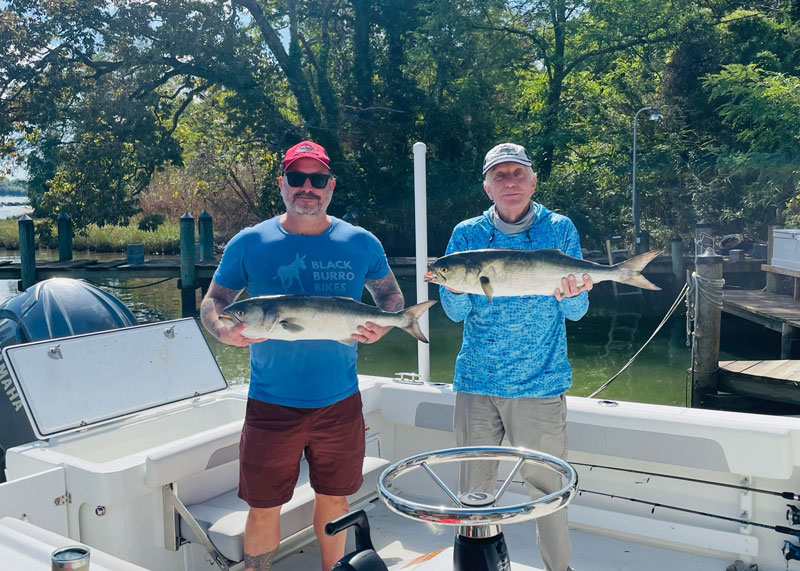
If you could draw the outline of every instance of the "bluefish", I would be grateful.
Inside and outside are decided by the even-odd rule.
[[[235,324],[246,322],[248,326],[240,332],[244,337],[276,339],[289,341],[302,340],[333,340],[350,345],[356,343],[350,336],[359,333],[357,327],[369,322],[385,327],[397,327],[423,342],[428,342],[419,326],[418,318],[437,301],[427,301],[396,312],[385,311],[346,297],[330,297],[295,295],[270,295],[250,298],[236,302],[226,307],[220,318]]]
[[[561,279],[571,274],[576,277],[578,286],[583,285],[582,274],[588,274],[594,283],[610,280],[645,289],[656,290],[661,289],[646,279],[641,272],[650,261],[659,255],[660,251],[651,251],[611,266],[604,265],[571,257],[556,249],[526,250],[504,249],[485,249],[453,253],[440,258],[429,264],[425,279],[461,292],[485,295],[490,301],[495,297],[534,295],[553,295],[556,288],[561,288]]]

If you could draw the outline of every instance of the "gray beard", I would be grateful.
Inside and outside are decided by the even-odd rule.
[[[290,210],[293,214],[304,215],[318,215],[322,211],[322,207],[321,200],[318,200],[315,206],[309,207],[303,207],[299,205],[294,197],[287,205],[287,209]]]

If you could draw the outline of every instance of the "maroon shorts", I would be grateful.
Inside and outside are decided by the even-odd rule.
[[[245,420],[240,443],[240,479],[238,495],[252,507],[265,508],[283,505],[291,499],[299,475],[301,457],[304,451],[308,463],[310,484],[316,493],[334,496],[345,496],[355,493],[363,482],[362,470],[365,447],[365,430],[360,393],[355,394],[329,406],[309,409],[284,406],[248,399]]]

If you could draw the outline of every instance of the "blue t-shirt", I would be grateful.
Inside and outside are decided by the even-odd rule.
[[[250,296],[285,294],[324,296],[344,296],[360,301],[366,279],[381,279],[389,273],[389,267],[381,243],[370,232],[331,216],[330,228],[318,235],[297,235],[286,232],[276,217],[241,231],[228,243],[214,277],[214,281],[225,288],[237,290],[246,288]],[[355,393],[358,389],[356,369],[357,347],[326,340],[306,340],[296,341],[268,340],[250,346],[250,397],[264,402],[303,408],[317,408],[335,403]]]

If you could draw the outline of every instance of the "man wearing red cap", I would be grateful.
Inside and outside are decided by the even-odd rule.
[[[315,492],[314,527],[321,550],[323,570],[328,571],[344,553],[345,534],[326,536],[323,525],[347,512],[347,496],[356,492],[362,485],[362,465],[365,449],[363,416],[356,372],[356,346],[328,340],[285,341],[273,339],[249,339],[240,334],[246,323],[230,326],[218,316],[246,288],[250,295],[293,294],[325,296],[346,296],[360,301],[365,285],[379,308],[390,311],[403,309],[404,299],[380,243],[370,232],[326,214],[336,182],[330,171],[330,160],[323,146],[306,140],[287,150],[278,182],[287,211],[240,232],[229,242],[200,309],[202,322],[211,333],[226,344],[250,348],[251,375],[247,408],[240,446],[240,476],[239,495],[250,507],[244,537],[245,569],[263,571],[269,569],[280,540],[280,508],[292,497],[303,453],[309,465],[309,480]],[[375,342],[389,330],[367,322],[352,339],[364,343]]]

